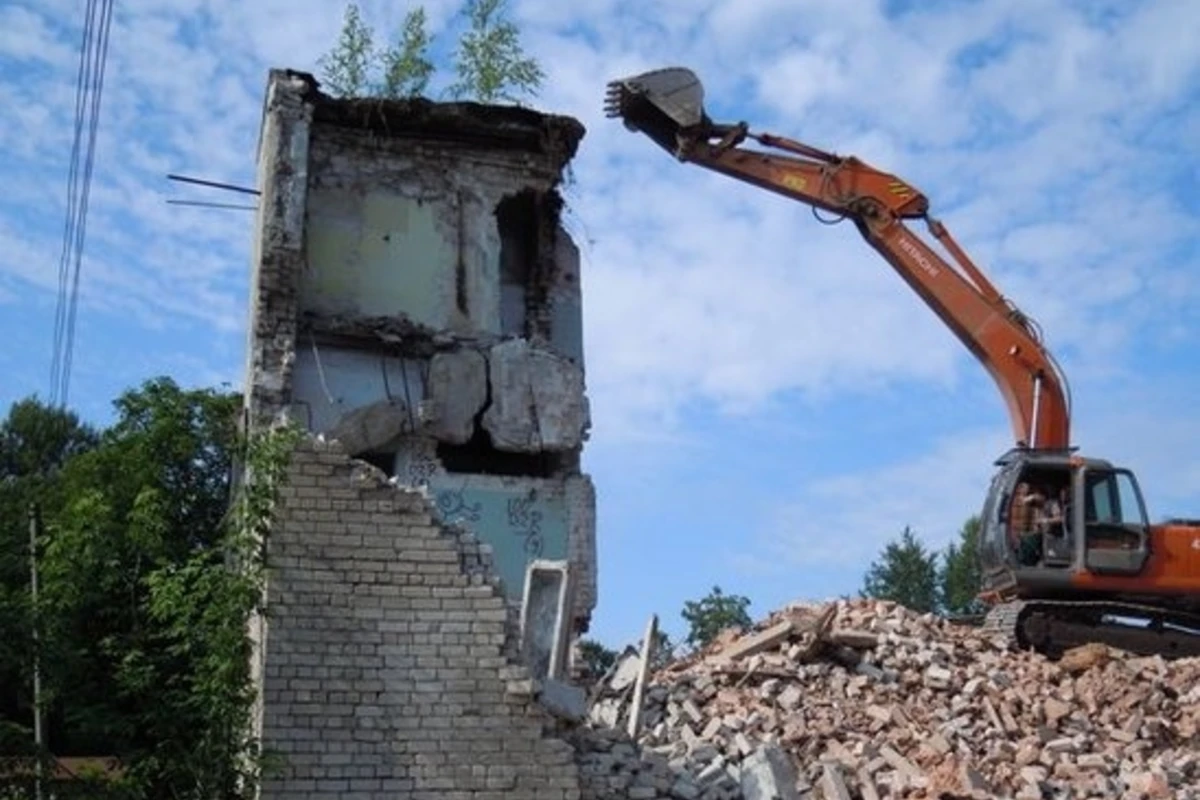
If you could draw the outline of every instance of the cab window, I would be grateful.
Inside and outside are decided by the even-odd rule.
[[[1145,525],[1146,520],[1140,497],[1132,475],[1123,471],[1090,473],[1087,480],[1086,506],[1085,510],[1087,522],[1118,525]]]

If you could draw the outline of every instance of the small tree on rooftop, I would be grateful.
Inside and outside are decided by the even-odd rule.
[[[456,70],[458,79],[449,89],[450,94],[457,99],[471,98],[486,104],[500,100],[516,101],[516,95],[525,94],[536,95],[546,75],[536,60],[525,56],[519,40],[519,30],[513,22],[504,18],[506,0],[467,0],[465,11],[470,25],[460,38],[456,54]]]
[[[383,78],[379,93],[390,98],[419,96],[424,93],[436,68],[428,56],[431,38],[426,29],[426,15],[423,7],[418,7],[405,14],[399,41],[381,55]]]
[[[368,75],[371,60],[373,33],[363,21],[356,3],[349,3],[344,13],[343,25],[339,39],[333,50],[318,60],[322,80],[334,95],[342,97],[364,96],[369,89]]]

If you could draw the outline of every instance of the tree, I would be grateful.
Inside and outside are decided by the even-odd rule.
[[[61,502],[61,470],[69,461],[96,446],[99,434],[71,412],[43,404],[35,396],[13,403],[0,426],[0,727],[8,732],[0,743],[0,750],[15,752],[32,740],[33,711],[31,687],[31,656],[33,647],[30,587],[29,510],[33,505],[43,509],[57,507]]]
[[[252,700],[247,622],[262,593],[257,547],[289,449],[287,432],[242,439],[236,432],[239,397],[208,390],[185,390],[162,378],[122,395],[115,403],[118,421],[97,436],[71,426],[72,417],[34,430],[59,429],[61,446],[32,448],[43,455],[19,463],[56,463],[51,487],[41,493],[40,591],[38,617],[50,749],[58,755],[115,755],[127,766],[131,784],[141,796],[235,798],[258,764],[246,758]],[[17,628],[0,639],[0,667],[5,687],[29,684],[29,616],[3,614],[0,620]],[[20,513],[21,544],[13,548],[25,563],[19,571],[0,570],[0,597],[26,595],[28,529]],[[25,410],[0,425],[2,462],[13,463],[11,442],[31,443],[35,437],[12,435],[29,415]],[[0,734],[26,728],[27,705],[0,704]],[[230,496],[235,463],[244,463],[256,478]],[[20,477],[0,482],[0,502],[23,483]],[[11,539],[6,516],[0,534]],[[59,413],[41,408],[44,418]]]
[[[663,668],[669,664],[675,657],[676,646],[667,633],[660,629],[656,631],[654,651],[651,658],[650,665],[652,670],[658,670]],[[641,640],[639,640],[639,649],[641,644]]]
[[[926,549],[907,525],[898,539],[889,542],[878,560],[872,563],[864,579],[863,596],[871,598],[896,602],[918,612],[931,612],[938,608],[938,579],[937,554]]]
[[[469,97],[484,103],[506,100],[515,101],[514,93],[536,95],[546,75],[537,61],[524,55],[519,39],[519,30],[514,23],[502,17],[507,0],[467,0],[465,11],[470,26],[460,38],[456,54],[456,69],[458,80],[450,88],[450,94],[457,98]]]
[[[603,676],[615,662],[618,657],[618,652],[609,649],[599,642],[591,639],[579,640],[578,646],[580,657],[589,675],[593,677]]]
[[[46,476],[58,469],[72,457],[94,446],[98,437],[95,430],[81,422],[73,412],[44,405],[33,396],[13,404],[6,419],[0,426],[0,481],[14,481]]]
[[[319,59],[318,65],[322,71],[321,77],[335,96],[346,97],[364,96],[369,88],[369,71],[371,60],[373,32],[362,20],[357,4],[349,3],[345,10],[340,38],[332,51]]]
[[[424,93],[434,72],[434,64],[427,58],[431,39],[426,30],[426,19],[424,7],[417,7],[405,15],[399,42],[382,54],[383,70],[381,95],[390,98],[419,96]]]
[[[714,586],[711,592],[699,601],[686,601],[681,615],[689,625],[689,632],[685,642],[691,647],[698,648],[706,646],[722,631],[730,627],[748,628],[752,623],[747,610],[751,602],[747,597],[736,595],[724,595],[719,586]]]
[[[977,598],[981,584],[979,557],[979,539],[981,519],[976,515],[969,518],[960,529],[958,541],[950,544],[944,552],[940,576],[942,604],[945,611],[951,614],[973,614],[982,612],[982,605]]]
[[[419,6],[406,13],[397,43],[378,55],[373,50],[374,31],[364,22],[356,4],[350,2],[346,9],[339,39],[333,48],[318,60],[322,80],[333,95],[343,97],[379,96],[388,98],[411,97],[425,94],[437,67],[428,55],[432,39],[426,28],[427,20],[424,8]],[[516,24],[505,18],[507,0],[467,0],[462,12],[467,24],[460,37],[455,52],[456,81],[447,90],[451,97],[487,103],[502,101],[516,102],[519,95],[536,95],[545,79],[544,71],[535,59],[526,56],[520,42],[520,31]],[[372,79],[372,67],[379,63],[382,74],[378,82]]]

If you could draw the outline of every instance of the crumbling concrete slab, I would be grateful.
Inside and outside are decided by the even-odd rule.
[[[721,656],[728,660],[735,660],[774,648],[784,641],[792,634],[795,625],[789,620],[785,620],[764,630],[743,637],[721,651]]]
[[[556,679],[550,678],[542,681],[537,697],[540,704],[557,717],[574,722],[582,722],[586,717],[588,712],[586,692],[579,686],[572,685]]]
[[[422,419],[429,433],[440,441],[456,444],[465,444],[475,433],[475,420],[487,401],[488,393],[488,367],[486,358],[476,350],[465,349],[453,352],[440,353],[431,358],[427,383],[428,398],[422,405]]]
[[[489,375],[491,383],[491,403],[483,417],[483,424],[496,448],[516,452],[546,452],[574,450],[582,446],[589,422],[589,410],[584,388],[583,369],[578,365],[549,351],[532,348],[525,339],[512,339],[493,346],[489,358]]]
[[[356,455],[376,450],[398,438],[411,427],[413,417],[404,402],[400,400],[383,400],[353,410],[342,416],[334,427],[325,433],[327,438],[339,441],[348,454]]]

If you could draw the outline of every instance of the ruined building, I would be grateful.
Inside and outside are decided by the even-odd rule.
[[[276,69],[269,76],[258,155],[260,205],[255,247],[246,397],[248,423],[259,428],[289,418],[314,435],[296,453],[268,543],[268,614],[255,625],[261,705],[257,724],[266,746],[287,764],[264,788],[264,797],[404,796],[487,791],[498,797],[576,797],[576,769],[533,678],[562,676],[562,641],[585,629],[596,599],[594,493],[579,461],[590,423],[584,376],[578,252],[559,222],[559,184],[584,132],[578,121],[523,109],[421,101],[336,100],[323,95],[310,75]],[[555,601],[526,611],[521,641],[541,642],[537,664],[514,647],[513,616],[522,609],[528,567],[535,562],[566,563]]]

